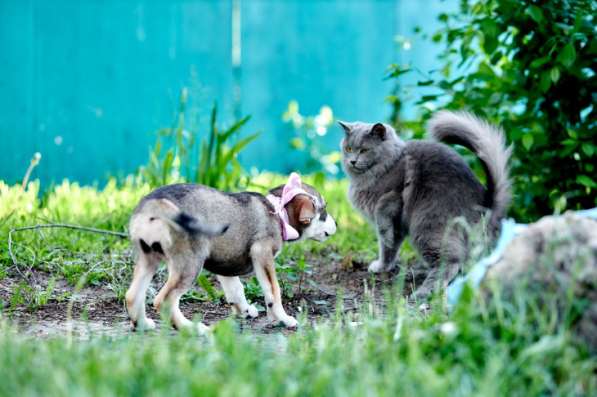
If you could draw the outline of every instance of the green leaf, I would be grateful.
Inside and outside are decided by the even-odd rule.
[[[162,184],[166,184],[170,181],[168,181],[168,176],[170,173],[172,168],[172,164],[174,160],[174,155],[171,149],[167,151],[167,153],[162,165]]]
[[[588,143],[583,143],[582,145],[582,149],[585,154],[590,157],[594,154],[595,150],[595,146],[592,145],[594,144]]]
[[[417,86],[429,86],[433,84],[435,80],[431,79],[430,80],[420,81],[417,82]]]
[[[554,82],[552,83],[557,83],[560,77],[560,72],[559,68],[555,67],[551,69],[550,74],[551,80]]]
[[[543,73],[541,76],[539,83],[539,87],[541,91],[542,92],[546,92],[550,87],[552,82],[550,73]]]
[[[225,142],[236,132],[250,120],[251,116],[249,115],[242,118],[235,123],[226,131],[218,136],[220,140],[220,142]]]
[[[543,12],[538,6],[532,5],[527,8],[526,12],[533,20],[539,24],[541,24],[544,19]]]
[[[577,175],[576,181],[580,184],[590,188],[597,188],[597,183],[590,177],[586,175],[579,175],[578,177]]]
[[[436,95],[425,95],[423,96],[422,96],[419,102],[422,103],[430,101],[433,101],[437,99],[439,97]]]
[[[223,165],[222,166],[222,170],[228,162],[242,151],[243,148],[254,140],[260,133],[255,133],[244,138],[240,140],[223,156],[222,161]]]
[[[501,51],[497,51],[492,55],[490,59],[490,63],[493,65],[497,64],[503,57],[503,55]]]
[[[567,43],[564,47],[558,56],[557,59],[563,66],[568,67],[572,66],[573,65],[575,60],[576,60],[576,51],[572,43]]]
[[[452,88],[452,83],[446,80],[443,80],[438,83],[439,88],[443,89],[444,90],[448,90]]]
[[[392,65],[391,68],[392,69],[388,76],[385,77],[385,79],[395,78],[400,76],[401,75],[411,71],[411,69],[409,68],[400,68],[402,67],[396,65]]]
[[[534,140],[532,134],[526,133],[528,134],[523,135],[522,140],[523,145],[527,151],[531,148]]]
[[[550,61],[551,58],[547,56],[539,58],[538,58],[532,61],[530,65],[531,68],[537,68],[544,65],[545,64]]]

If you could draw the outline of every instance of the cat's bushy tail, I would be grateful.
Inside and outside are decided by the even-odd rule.
[[[508,162],[511,154],[511,147],[506,147],[504,134],[501,128],[494,126],[479,118],[466,112],[439,111],[430,120],[427,127],[429,136],[439,141],[450,144],[459,144],[474,152],[481,161],[487,176],[485,203],[486,207],[491,208],[490,225],[497,227],[500,221],[505,215],[511,199],[511,186],[509,178]]]

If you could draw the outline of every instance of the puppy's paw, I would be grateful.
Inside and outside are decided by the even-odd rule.
[[[156,326],[155,322],[151,319],[146,317],[146,318],[139,320],[135,321],[131,320],[132,328],[135,331],[143,331],[152,330],[156,328]]]
[[[290,316],[286,316],[283,320],[282,318],[282,322],[287,328],[292,329],[296,329],[298,326],[298,322],[294,317]]]
[[[257,318],[259,314],[258,310],[257,309],[254,305],[248,305],[243,312],[243,317],[246,318]]]
[[[377,259],[370,263],[370,264],[368,268],[368,271],[374,273],[379,273],[385,271],[385,267],[381,260]]]
[[[207,335],[211,334],[211,328],[210,328],[201,322],[198,322],[196,325],[196,329],[198,334],[201,335]]]
[[[243,306],[235,305],[237,304],[232,304],[231,306],[232,310],[232,314],[240,317],[245,319],[258,317],[259,314],[257,308],[253,305],[251,305],[247,304]]]

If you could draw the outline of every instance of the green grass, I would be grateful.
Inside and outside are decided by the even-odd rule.
[[[302,327],[297,333],[287,337],[277,334],[256,337],[246,333],[239,333],[232,319],[219,323],[210,338],[187,334],[142,334],[113,338],[94,338],[84,341],[58,337],[45,340],[26,339],[5,326],[0,332],[0,395],[177,395],[284,396],[316,395],[361,396],[365,395],[412,396],[471,395],[477,396],[592,395],[597,391],[595,378],[596,362],[572,342],[569,334],[562,326],[551,330],[528,323],[522,328],[516,318],[524,314],[518,311],[507,311],[502,318],[478,311],[476,302],[471,299],[460,306],[454,315],[449,317],[436,307],[425,317],[400,301],[391,303],[385,316],[380,315],[368,305],[356,316],[344,316],[310,327]]]
[[[298,331],[288,336],[279,333],[259,335],[241,331],[232,318],[217,324],[211,337],[166,331],[113,337],[92,336],[88,341],[64,335],[43,339],[27,338],[10,325],[10,304],[43,307],[52,293],[52,286],[39,290],[23,283],[13,293],[14,302],[0,303],[0,396],[33,395],[254,395],[425,396],[462,395],[481,396],[596,395],[597,358],[570,332],[576,306],[571,293],[562,298],[570,300],[555,312],[545,298],[523,290],[507,301],[497,296],[488,300],[467,290],[462,301],[450,315],[444,311],[439,300],[432,301],[431,309],[426,315],[406,303],[396,290],[373,291],[386,297],[383,309],[366,298],[358,312],[341,314],[312,326],[304,316]],[[40,223],[66,222],[124,232],[130,211],[149,187],[137,180],[130,179],[122,183],[111,182],[101,189],[64,182],[40,197],[37,183],[30,183],[27,191],[0,183],[0,280],[16,271],[7,252],[7,234],[11,228]],[[45,270],[56,279],[111,286],[120,298],[130,279],[131,264],[127,240],[59,229],[15,233],[15,251],[22,273],[29,268]],[[347,181],[323,181],[319,176],[305,179],[323,191],[330,212],[339,222],[338,234],[324,244],[288,245],[278,259],[278,266],[290,281],[310,269],[309,258],[319,256],[334,262],[349,257],[365,263],[376,256],[374,234],[346,200]],[[284,182],[285,178],[275,175],[254,176],[252,191]],[[217,300],[219,292],[209,292]],[[249,282],[247,292],[254,286]]]

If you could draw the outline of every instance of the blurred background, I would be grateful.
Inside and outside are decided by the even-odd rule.
[[[41,179],[43,186],[66,178],[84,183],[103,182],[110,176],[125,176],[147,163],[159,132],[176,125],[183,114],[182,134],[206,135],[214,102],[218,105],[217,122],[226,126],[246,115],[252,116],[235,140],[259,131],[259,137],[238,156],[243,167],[287,173],[293,170],[309,172],[323,168],[330,174],[338,174],[337,149],[341,134],[332,119],[386,121],[392,117],[393,105],[386,100],[396,84],[388,77],[391,64],[415,63],[421,70],[433,70],[438,44],[414,36],[418,25],[430,31],[437,29],[439,13],[457,11],[458,1],[418,0],[184,0],[109,1],[91,0],[4,0],[0,2],[0,134],[2,153],[0,157],[0,178],[12,184],[22,179],[33,153],[40,152],[42,159],[32,176]],[[421,77],[412,73],[404,77],[407,82]],[[412,105],[402,111],[413,112]]]
[[[316,0],[119,0],[0,0],[0,186],[18,183],[25,189],[28,181],[38,181],[41,193],[64,181],[102,186],[111,179],[116,184],[129,180],[156,186],[182,181],[200,183],[226,190],[248,189],[262,172],[314,174],[322,184],[328,177],[342,177],[339,146],[342,133],[335,120],[385,121],[393,124],[403,139],[422,138],[426,121],[436,109],[468,110],[502,127],[514,152],[510,163],[515,195],[510,213],[522,220],[569,209],[591,208],[597,205],[597,84],[596,0]],[[485,175],[473,155],[461,150],[481,180]]]

